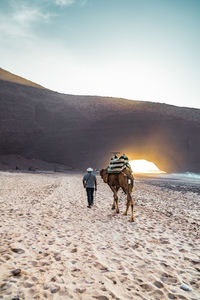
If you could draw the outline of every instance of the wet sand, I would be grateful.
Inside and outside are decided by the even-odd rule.
[[[135,223],[129,223],[130,211],[128,217],[121,215],[125,208],[125,196],[120,192],[120,215],[111,210],[112,204],[112,193],[107,185],[98,176],[98,190],[93,208],[88,210],[85,192],[82,186],[82,175],[74,173],[64,174],[30,174],[0,173],[0,208],[1,212],[0,227],[0,299],[10,300],[14,298],[25,299],[81,299],[85,300],[96,299],[102,300],[111,299],[144,299],[148,300],[155,299],[163,300],[167,299],[200,300],[200,205],[199,193],[187,185],[188,189],[183,190],[180,185],[173,184],[168,180],[163,181],[159,179],[136,177],[134,194],[135,204]],[[189,287],[189,292],[181,289]],[[176,186],[170,189],[170,185]]]
[[[189,177],[185,176],[185,177],[178,174],[170,174],[158,175],[160,174],[154,175],[156,174],[142,175],[136,174],[135,176],[137,180],[138,180],[147,184],[161,187],[162,188],[166,188],[175,191],[180,191],[184,193],[187,192],[191,192],[196,193],[200,195],[200,175],[198,179],[197,178]]]

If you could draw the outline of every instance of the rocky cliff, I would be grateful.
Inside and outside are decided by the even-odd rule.
[[[138,101],[133,101],[122,99],[91,96],[79,96],[60,94],[49,90],[0,79],[0,159],[6,155],[19,155],[26,158],[32,158],[59,164],[63,164],[76,169],[83,169],[89,166],[97,168],[104,167],[110,158],[110,151],[119,151],[124,152],[132,159],[146,159],[154,162],[160,169],[170,172],[200,172],[200,109],[182,108],[164,104]]]

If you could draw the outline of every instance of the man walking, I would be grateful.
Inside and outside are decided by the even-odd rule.
[[[83,180],[83,184],[84,188],[86,188],[88,204],[88,208],[91,208],[92,204],[93,206],[94,198],[94,189],[96,192],[97,188],[97,184],[96,177],[93,173],[92,174],[93,170],[92,168],[88,168],[87,170],[87,174],[84,175]]]

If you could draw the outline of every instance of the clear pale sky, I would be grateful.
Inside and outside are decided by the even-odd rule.
[[[29,0],[0,0],[0,67],[38,83],[50,89],[68,94],[97,95],[120,97],[136,100],[142,100],[166,103],[176,105],[200,108],[200,0]]]

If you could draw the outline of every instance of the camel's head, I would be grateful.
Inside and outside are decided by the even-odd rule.
[[[101,169],[100,174],[101,177],[106,184],[108,181],[108,175],[105,169]]]
[[[101,169],[100,171],[100,175],[103,179],[103,177],[106,173],[106,170],[105,169]]]

